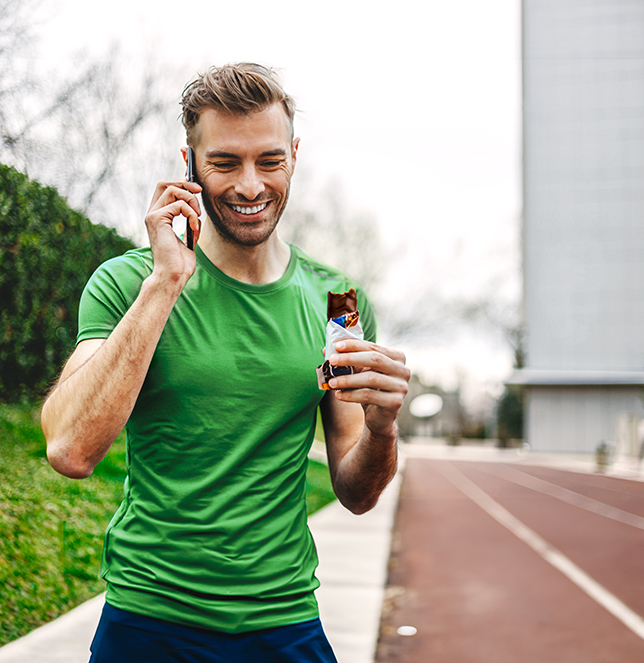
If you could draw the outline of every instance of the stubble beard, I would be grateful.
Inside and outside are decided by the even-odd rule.
[[[240,246],[249,247],[259,246],[268,240],[275,230],[288,202],[290,190],[289,185],[279,208],[271,211],[271,215],[266,219],[258,223],[250,223],[243,225],[229,219],[224,215],[218,212],[205,191],[202,200],[204,208],[217,233],[225,242]],[[272,199],[270,205],[276,205],[277,201]],[[258,225],[261,225],[261,231],[257,230]]]

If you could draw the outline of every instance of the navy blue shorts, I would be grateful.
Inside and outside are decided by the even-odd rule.
[[[89,663],[338,663],[324,633],[319,619],[286,626],[259,630],[238,634],[230,634],[182,625],[140,615],[105,604],[91,647],[92,655]]]

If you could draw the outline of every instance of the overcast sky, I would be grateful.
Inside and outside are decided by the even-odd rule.
[[[457,291],[475,290],[498,272],[516,272],[520,206],[520,0],[434,0],[387,3],[358,0],[327,0],[323,4],[292,0],[232,2],[117,0],[102,4],[79,0],[54,0],[45,4],[45,19],[38,29],[41,56],[50,62],[73,63],[73,56],[82,50],[94,55],[103,54],[117,40],[133,63],[145,55],[185,70],[184,82],[209,65],[249,59],[280,68],[287,90],[295,97],[300,109],[295,131],[302,139],[298,166],[321,188],[331,179],[340,183],[349,206],[373,214],[387,243],[405,248],[405,273],[397,275],[401,286],[421,279],[429,264],[439,269],[460,265],[445,287]],[[473,343],[460,351],[466,370],[476,370],[493,381],[509,369],[507,352],[499,347],[486,355]],[[512,277],[507,287],[518,289],[518,280]],[[438,362],[450,363],[445,355]]]

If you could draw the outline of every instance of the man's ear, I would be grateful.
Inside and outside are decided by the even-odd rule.
[[[184,163],[186,164],[186,168],[188,164],[187,150],[187,147],[185,146],[180,150],[184,160]]]
[[[299,137],[293,139],[292,146],[292,161],[293,167],[294,169],[297,159],[297,154],[299,146],[300,141]]]

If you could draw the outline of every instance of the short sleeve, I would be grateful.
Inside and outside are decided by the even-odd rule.
[[[356,289],[358,297],[358,308],[360,315],[360,325],[363,331],[364,339],[370,342],[376,342],[377,338],[377,320],[374,308],[370,301],[361,288],[357,287]]]
[[[142,282],[152,271],[151,260],[146,259],[145,249],[139,249],[110,260],[100,266],[91,277],[82,293],[79,308],[79,329],[76,343],[90,339],[107,338],[129,309],[139,294]]]

